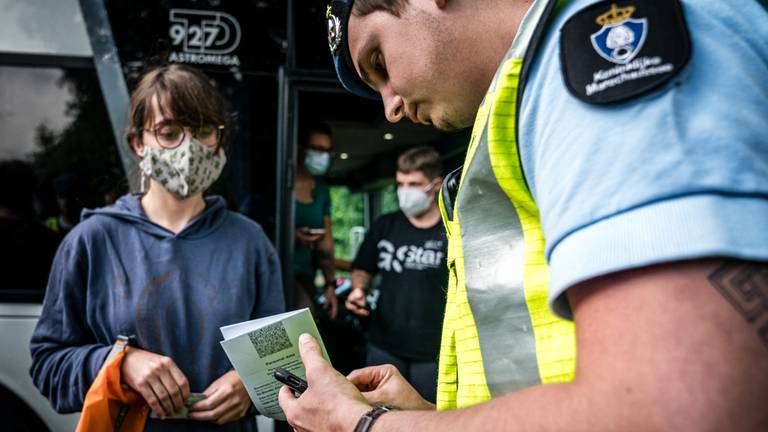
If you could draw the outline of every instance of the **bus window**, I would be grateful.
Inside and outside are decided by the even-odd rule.
[[[0,177],[0,236],[3,240],[0,250],[0,295],[3,301],[34,301],[42,298],[52,258],[59,241],[78,221],[82,208],[101,206],[109,203],[126,190],[126,184],[103,99],[95,72],[88,68],[27,67],[0,65]]]
[[[78,0],[58,0],[54,1],[38,0],[0,0],[0,52],[5,53],[33,54],[38,55],[50,54],[62,56],[78,56],[87,57],[93,55],[84,24]]]
[[[380,210],[380,214],[375,215],[375,217],[381,216],[381,215],[394,212],[399,210],[399,206],[396,188],[396,184],[391,184],[379,190],[377,196],[378,200],[379,200],[377,208]]]

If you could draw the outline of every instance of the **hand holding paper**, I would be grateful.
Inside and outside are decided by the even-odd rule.
[[[319,343],[308,334],[302,334],[299,342],[301,354],[307,373],[308,389],[298,399],[288,387],[283,387],[279,394],[280,405],[286,413],[290,424],[298,430],[353,430],[360,416],[372,408],[356,387],[330,365],[322,355]]]
[[[194,420],[209,421],[221,425],[242,418],[247,411],[251,403],[250,399],[236,371],[233,370],[224,374],[210,385],[204,392],[204,399],[202,399],[190,407],[189,412],[189,418]]]
[[[247,392],[260,414],[280,420],[286,420],[277,400],[279,391],[282,386],[273,376],[274,370],[280,366],[301,377],[306,376],[299,350],[299,335],[306,333],[311,334],[317,341],[322,356],[328,362],[328,356],[314,321],[308,309],[302,309],[220,328],[225,339],[221,344],[245,386]]]

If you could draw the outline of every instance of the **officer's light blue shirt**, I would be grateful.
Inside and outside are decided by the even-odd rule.
[[[559,29],[567,18],[594,0],[577,0],[565,6],[549,30],[533,68],[520,111],[520,152],[526,177],[540,210],[551,270],[550,302],[558,314],[570,316],[563,294],[568,287],[591,278],[623,270],[671,261],[718,256],[768,261],[768,12],[756,1],[689,0],[682,3],[692,43],[691,57],[684,69],[661,88],[628,101],[606,105],[591,105],[574,98],[564,85],[559,54]]]

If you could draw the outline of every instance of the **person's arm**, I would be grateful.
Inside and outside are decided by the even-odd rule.
[[[76,236],[70,235],[63,242],[56,254],[52,266],[41,315],[31,338],[30,347],[32,362],[30,369],[31,378],[38,389],[49,401],[54,410],[60,413],[69,413],[81,410],[85,395],[101,367],[112,346],[97,343],[86,323],[87,267],[85,248],[80,245]]]
[[[351,272],[352,270],[352,261],[349,260],[336,257],[334,260],[334,263],[336,270]]]
[[[360,316],[367,316],[371,313],[366,307],[367,302],[366,297],[369,285],[372,275],[363,269],[353,268],[351,276],[352,284],[352,288],[346,300],[345,305],[346,308],[353,313]]]
[[[502,425],[509,430],[561,431],[641,430],[764,430],[768,422],[765,402],[768,398],[768,340],[765,329],[768,312],[768,264],[714,260],[700,260],[665,264],[621,272],[587,281],[572,287],[567,291],[577,329],[577,368],[574,382],[531,387],[474,407],[447,412],[407,411],[387,413],[372,428],[376,432],[406,430],[433,431],[498,430]],[[343,380],[328,384],[334,376],[310,354],[305,359],[310,388],[300,399],[292,399],[284,392],[279,396],[290,422],[301,425],[300,430],[337,430],[354,425],[361,409],[359,400]],[[328,398],[335,404],[322,408],[334,412],[326,417],[311,417]],[[352,394],[343,403],[329,394]],[[314,380],[320,380],[325,385],[311,386]]]
[[[318,264],[323,274],[325,283],[324,290],[325,300],[326,298],[325,306],[329,313],[332,319],[335,318],[337,311],[337,298],[335,293],[336,285],[335,278],[334,245],[332,231],[332,225],[330,216],[326,215],[323,220],[325,232],[318,244],[317,251]]]
[[[366,297],[370,289],[370,282],[374,275],[378,273],[378,263],[379,253],[377,245],[382,237],[382,232],[388,216],[383,216],[375,221],[369,232],[366,235],[352,263],[352,270],[351,279],[352,289],[345,303],[345,307],[356,315],[364,317],[370,315],[370,311],[366,307],[367,302]]]
[[[352,270],[351,279],[352,277],[352,290],[357,289],[362,290],[367,293],[368,291],[370,282],[372,278],[372,274],[365,270],[356,268]]]
[[[57,412],[64,413],[80,411],[86,394],[99,371],[112,346],[97,343],[86,321],[86,311],[88,287],[88,274],[87,251],[75,233],[65,239],[54,260],[41,316],[33,333],[30,344],[32,363],[30,374],[35,385]],[[188,380],[170,358],[136,348],[129,347],[122,362],[121,371],[122,382],[140,393],[154,411],[163,417],[179,410],[189,393]]]

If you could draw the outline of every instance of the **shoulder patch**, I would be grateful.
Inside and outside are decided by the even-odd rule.
[[[580,100],[590,103],[601,104],[621,101],[640,95],[656,88],[669,80],[684,67],[690,56],[690,39],[679,0],[622,0],[616,1],[602,1],[584,8],[568,19],[561,29],[560,40],[560,55],[564,80],[569,91]]]

